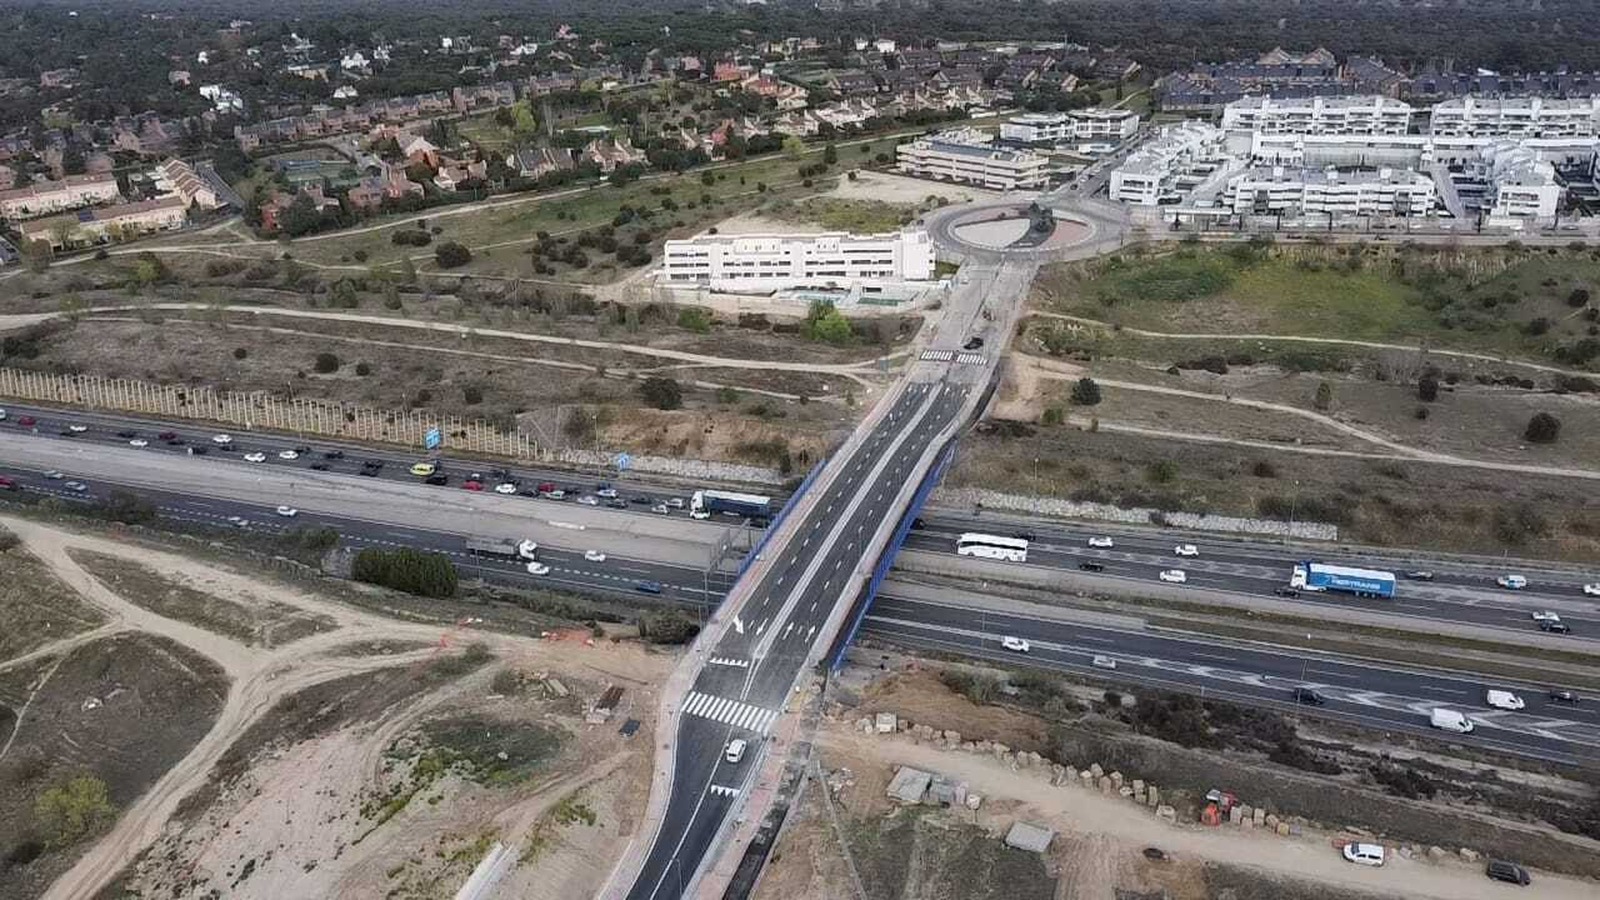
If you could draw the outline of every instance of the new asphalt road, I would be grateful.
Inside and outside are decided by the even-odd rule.
[[[629,896],[638,900],[680,897],[760,762],[765,740],[782,712],[802,665],[860,561],[862,549],[889,514],[899,490],[930,443],[960,411],[968,388],[941,383],[912,384],[851,457],[834,462],[843,468],[813,504],[809,515],[769,568],[743,607],[743,618],[714,648],[678,713],[675,767],[668,810]],[[741,758],[732,761],[724,751],[735,738],[748,743]]]

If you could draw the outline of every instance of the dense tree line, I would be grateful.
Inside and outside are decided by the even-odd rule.
[[[351,575],[356,580],[422,596],[443,598],[453,596],[457,590],[458,574],[453,564],[447,556],[439,553],[424,552],[406,548],[391,551],[369,548],[361,551],[353,561]]]

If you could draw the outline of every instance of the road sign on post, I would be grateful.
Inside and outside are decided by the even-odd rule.
[[[631,455],[625,452],[619,452],[614,459],[614,465],[620,471],[626,471],[631,467],[632,459]]]
[[[427,430],[424,435],[424,445],[426,450],[434,450],[439,448],[442,443],[442,437],[441,430],[437,427],[432,427]]]

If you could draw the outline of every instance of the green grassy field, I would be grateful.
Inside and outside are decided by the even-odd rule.
[[[1106,321],[1126,327],[1165,332],[1228,335],[1259,333],[1396,342],[1428,342],[1435,346],[1496,352],[1593,369],[1600,360],[1600,310],[1584,293],[1600,285],[1600,257],[1588,249],[1442,248],[1291,246],[1256,247],[1237,245],[1225,248],[1185,247],[1049,267],[1034,283],[1035,308]]]
[[[917,206],[876,201],[830,198],[809,199],[794,203],[776,203],[762,211],[764,215],[783,221],[798,223],[814,223],[826,229],[862,233],[874,233],[894,231],[909,223],[922,208]]]

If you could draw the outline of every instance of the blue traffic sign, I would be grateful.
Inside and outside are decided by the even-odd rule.
[[[439,427],[433,427],[426,431],[424,437],[424,443],[425,449],[431,450],[439,448],[442,443],[442,435]]]
[[[622,452],[617,454],[614,460],[615,467],[620,471],[625,471],[631,466],[633,459],[627,452]]]

